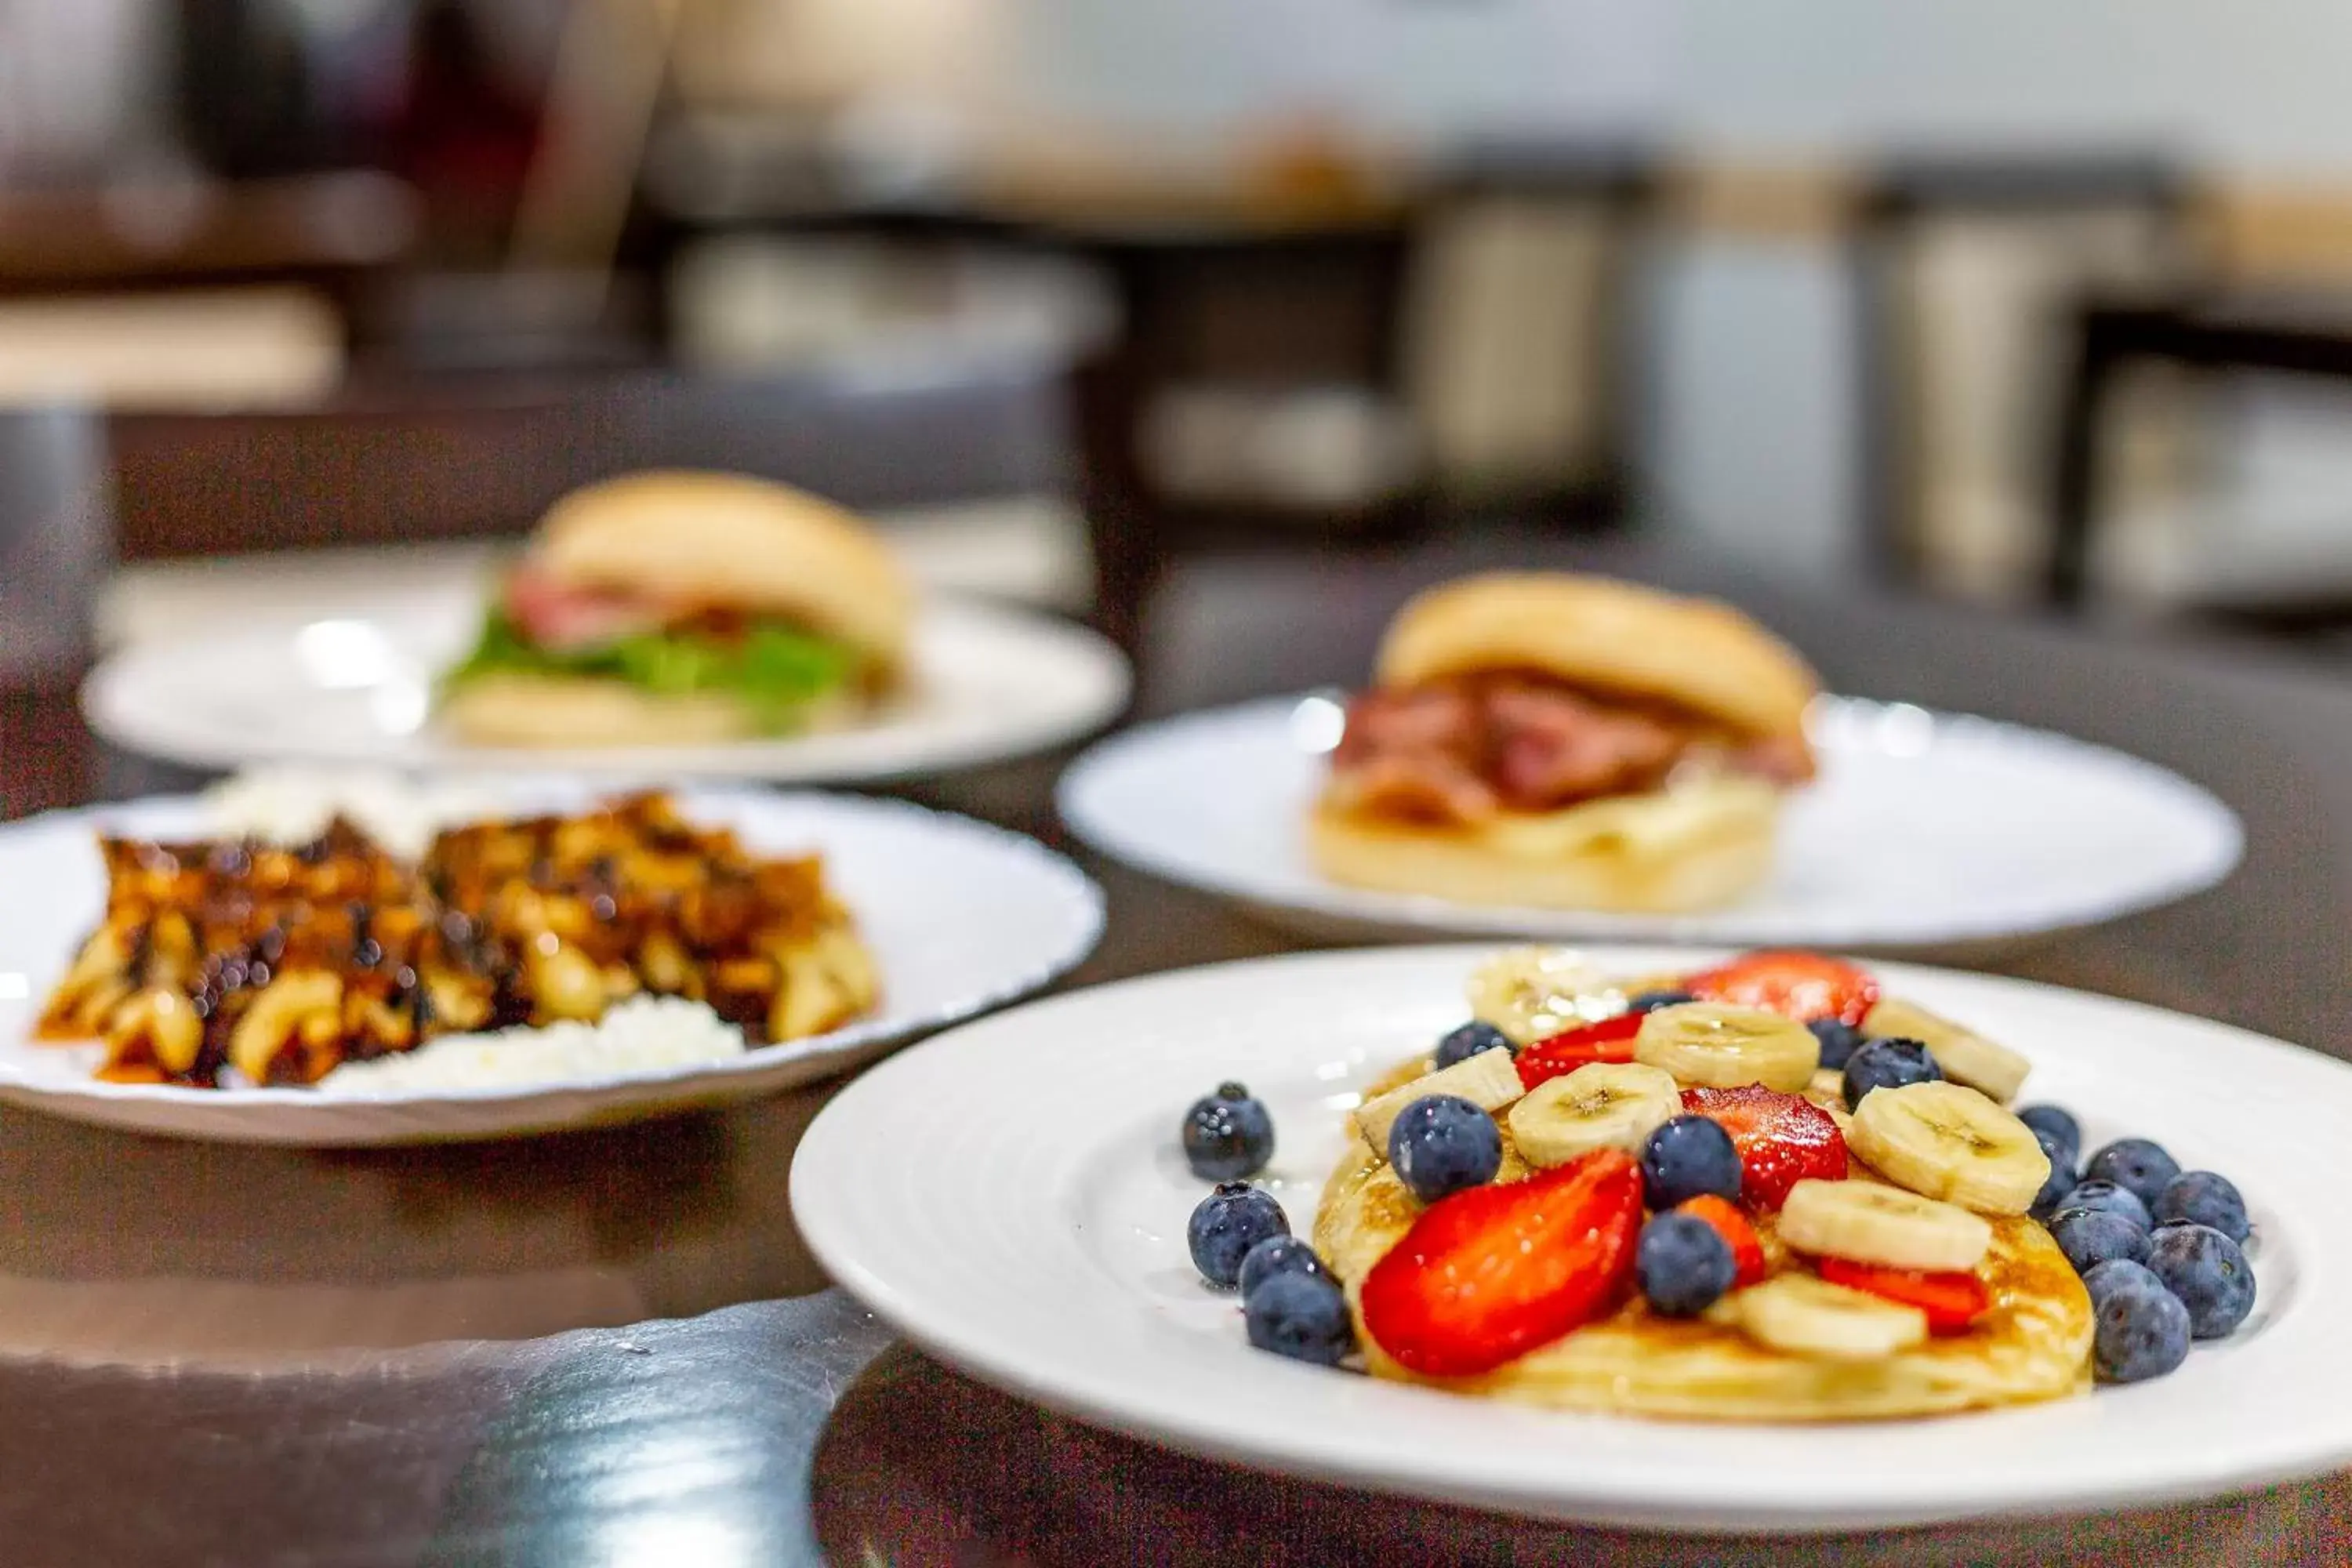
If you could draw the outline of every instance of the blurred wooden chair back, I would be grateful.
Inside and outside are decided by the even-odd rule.
[[[1863,412],[1864,509],[1872,565],[1885,577],[1959,595],[2002,601],[2037,593],[2051,544],[2048,470],[2063,384],[2070,369],[2072,312],[2082,295],[2168,289],[2198,270],[2185,184],[2168,164],[2144,157],[1916,160],[1883,166],[1866,189],[1856,241]],[[2139,388],[2140,410],[2117,486],[2144,503],[2182,485],[2190,453],[2160,376]]]

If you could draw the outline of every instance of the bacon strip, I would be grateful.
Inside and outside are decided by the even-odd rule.
[[[1512,675],[1447,679],[1405,689],[1363,691],[1350,701],[1344,733],[1333,759],[1334,801],[1343,808],[1421,821],[1475,824],[1502,810],[1549,811],[1586,800],[1658,790],[1679,766],[1704,763],[1789,785],[1811,777],[1811,757],[1801,740],[1779,738],[1742,742],[1719,730],[1660,710],[1613,705],[1539,678]]]

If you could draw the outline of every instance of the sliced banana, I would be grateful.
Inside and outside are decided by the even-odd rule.
[[[1978,1089],[1998,1103],[2008,1104],[2015,1099],[2031,1070],[2031,1063],[2017,1052],[1915,1005],[1897,999],[1881,998],[1864,1022],[1864,1033],[1871,1038],[1899,1037],[1917,1040],[1927,1046],[1947,1079]]]
[[[1473,1016],[1496,1026],[1517,1046],[1524,1046],[1579,1026],[1617,1015],[1625,1005],[1622,990],[1580,953],[1572,949],[1528,946],[1499,951],[1472,972],[1466,990]]]
[[[1923,1310],[1827,1282],[1806,1273],[1784,1273],[1735,1295],[1740,1324],[1748,1335],[1769,1347],[1817,1359],[1864,1362],[1882,1360],[1924,1342],[1928,1330]]]
[[[1634,1039],[1635,1060],[1665,1070],[1685,1085],[1727,1088],[1759,1083],[1781,1092],[1797,1093],[1809,1088],[1819,1062],[1819,1041],[1805,1026],[1778,1013],[1706,1003],[1692,1003],[1659,1008],[1646,1015]]]
[[[1802,1252],[1904,1269],[1948,1271],[1974,1269],[1990,1247],[1992,1237],[1990,1222],[1967,1209],[1893,1186],[1860,1180],[1829,1181],[1810,1179],[1798,1182],[1790,1191],[1778,1225],[1780,1238]]]
[[[1873,1089],[1856,1107],[1847,1136],[1852,1152],[1885,1178],[1925,1196],[1943,1199],[1985,1214],[2024,1214],[2050,1174],[2050,1163],[2028,1126],[1975,1089],[1945,1080]]]
[[[1537,1166],[1554,1167],[1598,1149],[1616,1149],[1637,1154],[1656,1127],[1682,1112],[1680,1090],[1673,1076],[1658,1068],[1636,1064],[1591,1063],[1542,1083],[1512,1106],[1507,1122],[1522,1157]]]
[[[1362,1104],[1354,1112],[1357,1130],[1378,1156],[1386,1159],[1391,1125],[1407,1106],[1427,1095],[1454,1095],[1467,1100],[1490,1112],[1499,1112],[1527,1092],[1508,1051],[1491,1049],[1475,1054],[1446,1068],[1425,1075]]]

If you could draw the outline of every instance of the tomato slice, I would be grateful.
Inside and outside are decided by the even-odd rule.
[[[1593,1062],[1626,1063],[1634,1060],[1634,1038],[1642,1024],[1643,1015],[1629,1013],[1551,1036],[1523,1049],[1515,1059],[1523,1086],[1530,1091],[1542,1082]]]
[[[1932,1272],[1895,1268],[1824,1257],[1816,1260],[1822,1279],[1921,1309],[1926,1313],[1930,1332],[1943,1336],[1965,1331],[1990,1306],[1989,1291],[1976,1274],[1966,1271]]]
[[[1779,1012],[1808,1023],[1833,1016],[1850,1026],[1860,1026],[1880,995],[1876,981],[1865,972],[1838,959],[1798,951],[1762,951],[1748,953],[1715,969],[1689,977],[1684,985],[1700,999]]]

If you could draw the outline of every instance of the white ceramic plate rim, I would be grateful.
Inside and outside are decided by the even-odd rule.
[[[1074,760],[1056,785],[1056,810],[1074,834],[1097,851],[1162,879],[1228,898],[1282,921],[1353,937],[1528,936],[1562,941],[1797,945],[1882,951],[1918,950],[2053,933],[2094,925],[2177,901],[2224,881],[2243,858],[2243,828],[2235,813],[2208,790],[2152,762],[2064,734],[1988,719],[1864,699],[1824,696],[1816,710],[1829,724],[1862,727],[1876,715],[1904,710],[1970,740],[2074,755],[2176,802],[2201,822],[2207,837],[2175,868],[2124,887],[2073,894],[2059,889],[2035,900],[2034,912],[1962,918],[1925,909],[1909,925],[1872,924],[1739,908],[1677,917],[1467,905],[1432,897],[1380,892],[1281,874],[1234,876],[1107,805],[1099,780],[1160,750],[1183,745],[1200,730],[1259,719],[1274,723],[1309,699],[1339,700],[1340,693],[1317,689],[1195,711],[1130,727],[1097,742]]]
[[[98,1080],[68,1084],[27,1075],[0,1059],[0,1090],[51,1100],[74,1099],[213,1110],[231,1107],[328,1118],[362,1107],[427,1112],[436,1107],[519,1105],[560,1093],[648,1091],[721,1084],[731,1079],[760,1076],[787,1063],[853,1059],[874,1047],[944,1028],[1041,990],[1083,962],[1100,940],[1107,914],[1103,893],[1074,863],[1025,836],[979,820],[891,799],[802,794],[797,799],[820,799],[828,810],[916,822],[982,839],[1056,883],[1082,917],[1066,942],[983,989],[916,1015],[885,1013],[824,1034],[750,1048],[739,1057],[644,1070],[536,1082],[347,1094],[287,1088],[218,1089]],[[201,796],[163,796],[41,813],[0,828],[0,840],[23,826],[89,826],[149,813],[200,811]],[[792,803],[796,796],[698,787],[678,793],[689,815],[700,805]]]
[[[1002,1310],[1016,1280],[1025,1255],[1044,1259],[1066,1283],[1076,1254],[1096,1274],[1108,1268],[1078,1240],[1072,1199],[1047,1172],[1074,1181],[1119,1133],[1171,1124],[1179,1110],[1122,1076],[1123,1105],[1066,1095],[1060,1109],[1089,1132],[1019,1176],[1018,1191],[984,1154],[950,1172],[923,1168],[924,1125],[906,1109],[927,1099],[1005,1140],[1034,1120],[990,1116],[985,1087],[1053,1082],[1055,1064],[1084,1050],[1113,1050],[1103,1024],[1154,1016],[1181,1030],[1189,1001],[1225,990],[1376,988],[1464,973],[1490,947],[1352,951],[1236,963],[1123,982],[1034,1004],[942,1036],[867,1072],[826,1108],[804,1138],[792,1174],[795,1221],[821,1263],[843,1287],[924,1348],[1015,1393],[1104,1425],[1211,1457],[1360,1487],[1588,1522],[1712,1531],[1851,1530],[2000,1514],[2067,1512],[2203,1497],[2320,1473],[2352,1460],[2352,1373],[2330,1348],[2344,1316],[2352,1218],[2321,1192],[2249,1190],[2258,1226],[2285,1242],[2260,1261],[2277,1321],[2200,1352],[2244,1377],[2283,1374],[2221,1409],[2178,1406],[2187,1376],[2040,1405],[1932,1419],[1814,1426],[1692,1424],[1530,1410],[1286,1363],[1249,1350],[1233,1322],[1230,1363],[1205,1361],[1141,1309],[1101,1331],[1127,1353],[1108,1356],[1040,1300]],[[1970,1002],[2042,1011],[2055,1023],[2095,1018],[2161,1057],[2191,1048],[2336,1133],[2352,1132],[2352,1068],[2315,1053],[2183,1015],[2023,982],[1897,964],[1874,964],[1890,986],[1964,1014]],[[915,1255],[891,1214],[862,1197],[877,1148],[908,1165],[902,1192],[944,1226],[975,1227],[1010,1212],[988,1268],[946,1247]],[[1234,1054],[1255,1042],[1192,1028],[1170,1055],[1197,1054],[1203,1085],[1243,1069]],[[1721,950],[1591,949],[1604,965],[1632,973],[1713,960]],[[1973,1436],[1967,1458],[1997,1469],[2000,1481],[1891,1468]],[[2143,1452],[2099,1444],[2170,1416],[2210,1439]],[[2053,1434],[2014,1423],[2051,1421],[2069,1457],[2065,1468],[2034,1472],[2011,1457],[2021,1430],[2047,1449]],[[1172,1350],[1183,1365],[1154,1378],[1150,1352]],[[1280,1056],[1286,1068],[1312,1059],[1304,1045]],[[1685,1449],[1685,1463],[1660,1463],[1660,1449]],[[1841,1471],[1841,1464],[1869,1466],[1866,1482]],[[1732,1446],[1749,1462],[1722,1468]]]
[[[404,770],[573,772],[617,777],[698,777],[802,784],[874,783],[1008,761],[1050,749],[1102,728],[1125,708],[1132,690],[1132,671],[1118,647],[1091,629],[1038,612],[950,595],[928,599],[917,630],[919,658],[952,662],[961,644],[978,637],[1019,645],[1026,658],[1053,660],[1066,675],[1067,689],[1015,713],[959,714],[953,709],[896,716],[820,735],[692,747],[525,749],[478,747],[425,733],[352,744],[243,743],[209,727],[159,720],[139,690],[191,645],[186,638],[161,638],[123,647],[101,659],[81,684],[80,707],[92,730],[112,744],[186,765],[229,769],[269,761],[361,764]],[[281,619],[201,639],[207,658],[246,647],[252,658],[277,658],[306,618]],[[427,610],[410,603],[388,606],[379,614],[330,617],[373,623],[396,645],[415,641]],[[961,721],[944,731],[931,728],[942,716]]]

